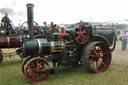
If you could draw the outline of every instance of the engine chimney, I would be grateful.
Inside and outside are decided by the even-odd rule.
[[[30,39],[33,39],[33,9],[34,5],[31,3],[30,3],[26,5],[27,9],[27,13],[28,23],[27,21],[28,27],[28,34],[30,35]]]

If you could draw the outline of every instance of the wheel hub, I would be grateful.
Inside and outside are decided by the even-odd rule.
[[[37,67],[35,71],[35,72],[39,73],[44,72],[50,69],[50,67],[48,66],[44,67]]]

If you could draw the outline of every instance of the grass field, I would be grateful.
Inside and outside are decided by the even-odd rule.
[[[112,54],[112,60],[111,64],[109,68],[106,72],[102,73],[94,74],[96,73],[90,73],[87,71],[86,71],[81,67],[76,68],[74,67],[60,67],[56,68],[56,72],[55,75],[50,75],[46,81],[40,83],[32,84],[35,85],[128,85],[128,50],[126,51],[121,51],[121,43],[119,40],[117,43],[117,46],[115,50]],[[0,63],[0,85],[32,85],[23,74],[21,71],[21,66],[22,60],[17,56],[13,56],[12,58],[6,57],[4,57],[4,61],[1,65]],[[16,50],[15,49],[13,50],[4,50],[4,52],[12,51]]]

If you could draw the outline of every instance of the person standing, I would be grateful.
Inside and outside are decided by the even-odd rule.
[[[52,22],[51,21],[50,28],[50,29],[52,32],[53,33],[56,31],[57,25]]]
[[[49,29],[47,25],[47,22],[42,23],[44,24],[45,33],[47,36]]]
[[[125,51],[126,49],[127,44],[127,40],[128,34],[126,30],[124,30],[121,34],[121,36],[120,36],[122,39],[122,51]]]

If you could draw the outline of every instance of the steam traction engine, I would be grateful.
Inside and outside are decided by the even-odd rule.
[[[0,65],[2,63],[3,59],[3,53],[1,49],[6,48],[15,48],[23,46],[22,45],[22,36],[18,35],[15,33],[13,32],[15,31],[11,32],[12,31],[9,27],[7,31],[7,28],[5,26],[1,26],[0,29],[0,49],[1,47],[0,52]]]
[[[54,57],[54,61],[60,65],[67,66],[71,65],[75,65],[82,64],[84,68],[85,68],[89,71],[97,73],[106,71],[109,66],[111,62],[111,53],[114,49],[116,44],[116,36],[114,30],[111,28],[107,29],[90,25],[78,25],[76,28],[69,31],[68,32],[68,33],[61,32],[61,33],[58,32],[52,33],[52,38],[48,39],[43,38],[41,39],[32,39],[25,42],[24,43],[22,49],[24,59],[25,58],[26,58],[22,64],[22,72],[24,73],[28,80],[29,80],[34,83],[44,81],[48,77],[51,68],[48,63],[48,60],[50,60],[50,56]],[[28,7],[32,7],[34,6],[30,6]],[[28,26],[31,27],[33,26]]]
[[[97,73],[106,71],[110,64],[111,60],[111,49],[113,49],[114,51],[115,37],[116,37],[114,32],[111,30],[99,30],[101,31],[95,30],[97,28],[92,28],[92,26],[88,26],[80,25],[70,34],[68,34],[69,36],[64,39],[65,38],[61,38],[62,34],[60,33],[53,33],[53,38],[50,42],[46,39],[36,39],[30,40],[24,43],[23,48],[23,56],[27,58],[26,59],[22,65],[22,70],[23,72],[30,81],[36,83],[34,82],[39,82],[45,80],[48,76],[50,71],[50,67],[47,60],[45,56],[47,56],[51,55],[55,57],[55,61],[60,65],[68,66],[71,65],[77,65],[81,63],[86,69],[92,72],[96,72]],[[113,46],[112,47],[112,48],[109,47]],[[93,32],[94,30],[94,34]]]
[[[26,58],[22,64],[22,70],[23,74],[27,77],[27,79],[34,83],[44,81],[48,76],[50,72],[51,68],[48,63],[48,60],[50,60],[51,56],[54,58],[54,62],[58,63],[60,65],[67,66],[71,65],[75,65],[82,64],[84,68],[86,68],[88,71],[97,73],[106,71],[109,66],[111,62],[111,53],[114,49],[116,44],[116,36],[114,30],[111,28],[106,28],[98,27],[91,25],[79,25],[75,27],[77,28],[71,30],[66,33],[62,32],[56,32],[51,34],[49,34],[53,36],[51,38],[47,38],[33,39],[31,36],[31,39],[23,43],[22,52],[23,53],[22,57],[25,58]],[[33,33],[32,26],[33,28],[33,23],[32,25],[33,19],[33,11],[32,13],[33,4],[28,4],[27,6],[29,11],[28,14],[28,26],[30,29],[30,33]],[[32,36],[32,35],[33,34],[29,35]]]

